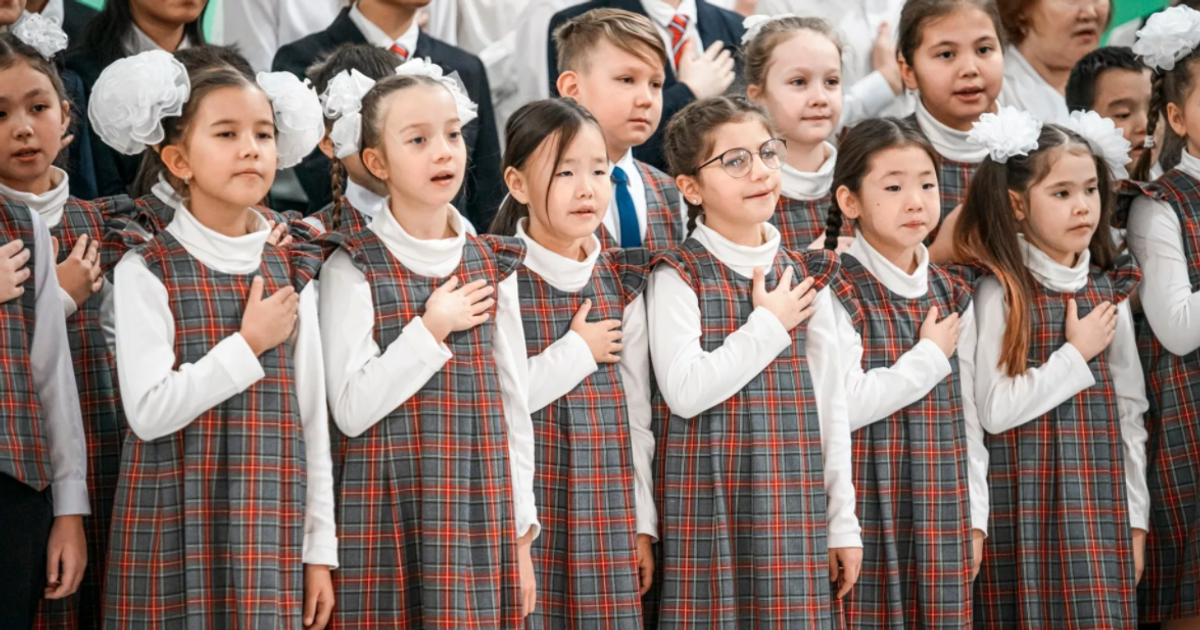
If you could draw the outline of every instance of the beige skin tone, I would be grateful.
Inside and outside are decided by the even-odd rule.
[[[1140,71],[1116,69],[1106,71],[1098,76],[1094,88],[1093,109],[1103,117],[1110,118],[1132,144],[1129,155],[1134,165],[1142,154],[1147,132],[1147,125],[1151,94],[1151,71],[1147,69]]]
[[[15,23],[20,17],[26,8],[26,4],[25,0],[0,0],[0,26],[6,26]]]
[[[442,86],[418,85],[394,93],[387,97],[380,118],[384,139],[383,146],[365,148],[362,162],[373,176],[386,184],[390,197],[390,211],[399,224],[413,237],[425,240],[449,238],[455,236],[450,222],[451,202],[461,186],[465,172],[466,150],[453,96]],[[494,289],[481,280],[461,286],[457,277],[452,277],[432,293],[426,304],[422,320],[430,334],[441,343],[450,332],[467,330],[488,321],[488,310],[495,304]],[[517,539],[517,545],[523,617],[531,613],[536,605],[536,584],[531,557],[533,533],[532,528]]]
[[[1109,0],[1040,0],[1027,11],[1026,20],[1029,25],[1025,39],[1016,46],[1038,74],[1061,94],[1065,94],[1066,85],[1072,68],[1080,59],[1099,45],[1101,35],[1108,21],[1111,5]]]
[[[153,41],[164,50],[174,53],[183,42],[186,25],[198,20],[208,0],[130,0],[130,8],[135,24]]]
[[[159,147],[163,162],[174,177],[186,183],[190,211],[205,226],[226,236],[235,237],[248,235],[258,215],[252,207],[266,196],[274,179],[277,163],[273,110],[264,93],[255,86],[221,88],[209,93],[199,105],[181,143]],[[259,355],[278,346],[292,335],[298,319],[299,294],[290,285],[265,298],[263,278],[257,276],[252,282],[242,321],[240,333],[255,354]],[[304,576],[304,624],[306,629],[322,630],[328,622],[335,601],[329,566],[306,564]]]
[[[388,193],[386,184],[373,176],[365,167],[360,156],[356,154],[341,160],[346,170],[348,179],[381,197],[385,197]],[[318,145],[323,154],[331,160],[337,160],[334,145],[327,132],[325,136]]]

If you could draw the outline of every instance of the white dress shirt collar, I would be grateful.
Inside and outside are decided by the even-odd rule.
[[[417,19],[413,19],[407,31],[397,39],[393,40],[390,35],[372,22],[361,12],[355,2],[349,13],[349,17],[357,27],[369,44],[381,48],[390,49],[394,45],[399,45],[407,51],[410,59],[415,54],[420,30]]]
[[[366,218],[368,224],[382,212],[387,209],[388,198],[380,196],[363,186],[359,185],[347,178],[344,194],[345,199],[352,207]]]
[[[127,53],[131,56],[151,51],[160,50],[164,50],[141,29],[135,24],[131,24],[131,28],[129,33],[124,40],[124,47]],[[186,33],[176,51],[191,48],[192,44]]]
[[[712,255],[736,273],[747,278],[752,277],[755,267],[768,272],[773,265],[780,246],[780,232],[772,225],[766,222],[761,226],[764,243],[753,247],[736,244],[714,230],[707,227],[701,218],[697,220],[696,227],[690,236],[701,243]]]
[[[1194,178],[1200,180],[1200,158],[1195,157],[1188,151],[1184,149],[1181,154],[1180,160],[1177,166],[1177,168]]]
[[[833,171],[836,164],[837,151],[829,142],[824,143],[828,156],[816,172],[801,172],[784,162],[781,170],[782,182],[782,196],[789,199],[802,200],[808,200],[817,199],[829,194],[833,176]]]
[[[987,149],[967,139],[968,132],[959,131],[951,128],[937,120],[928,112],[920,98],[917,98],[915,116],[921,130],[929,140],[939,155],[946,159],[954,161],[975,164],[981,163],[987,155]]]
[[[54,179],[58,182],[52,189],[41,195],[37,195],[16,190],[0,183],[0,196],[7,197],[22,203],[37,213],[50,229],[57,227],[61,222],[66,202],[70,198],[68,174],[57,167],[51,167],[54,174]]]
[[[854,257],[859,262],[878,280],[889,290],[905,298],[914,299],[924,296],[928,291],[928,254],[925,245],[919,245],[917,253],[918,258],[916,270],[910,274],[899,268],[875,249],[861,233],[857,232],[856,237],[846,252]]]
[[[599,239],[594,235],[590,236],[585,246],[586,258],[582,261],[567,258],[544,247],[528,236],[524,226],[529,219],[522,219],[518,222],[516,236],[526,244],[526,254],[524,265],[557,289],[568,292],[576,292],[584,288],[591,279],[595,265],[601,250]]]

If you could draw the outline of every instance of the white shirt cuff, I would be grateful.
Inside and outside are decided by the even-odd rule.
[[[931,365],[936,368],[936,372],[934,376],[933,383],[939,383],[952,374],[952,368],[949,359],[939,346],[933,341],[929,339],[921,339],[910,351],[920,351],[926,355]]]
[[[265,377],[265,372],[253,350],[245,339],[237,332],[217,344],[210,352],[219,362],[235,385],[238,392],[243,391]]]
[[[77,305],[74,300],[66,290],[61,287],[61,284],[58,289],[59,296],[62,303],[64,315],[64,319],[69,318],[77,311]]]
[[[78,515],[89,515],[90,511],[86,481],[82,480],[67,480],[63,481],[53,481],[52,486],[52,492],[55,516]]]
[[[747,319],[747,325],[753,325],[762,328],[763,333],[778,347],[778,351],[781,352],[792,343],[791,335],[778,318],[770,311],[764,307],[756,307]]]
[[[827,547],[830,549],[847,548],[863,548],[861,536],[859,533],[850,533],[852,532],[839,533],[829,532]]]
[[[411,341],[412,349],[416,350],[416,354],[429,369],[435,372],[440,371],[453,356],[448,346],[436,340],[424,325],[421,317],[417,316],[402,329],[402,333]]]
[[[1071,364],[1071,369],[1069,373],[1072,381],[1071,384],[1075,389],[1076,394],[1096,384],[1095,379],[1087,362],[1077,348],[1068,341],[1058,351],[1063,352]]]
[[[338,568],[338,558],[337,554],[338,542],[335,534],[327,532],[311,532],[305,534],[303,542],[302,559],[304,564],[327,566],[331,568]]]
[[[982,531],[986,539],[988,533],[987,525],[989,517],[989,514],[988,510],[983,510],[971,509],[971,529]]]

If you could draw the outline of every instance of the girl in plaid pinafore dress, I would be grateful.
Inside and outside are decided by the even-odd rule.
[[[519,241],[472,237],[450,203],[462,181],[466,157],[455,99],[443,83],[424,74],[392,76],[377,83],[363,100],[364,146],[372,172],[389,182],[392,204],[357,235],[326,234],[338,246],[321,270],[321,316],[333,418],[344,437],[337,494],[340,546],[335,623],[338,628],[516,628],[533,606],[534,590],[529,548],[540,529],[533,494],[533,433],[526,402],[528,383],[515,272],[524,253]],[[395,123],[445,131],[421,135],[431,148],[409,153],[407,140],[391,147],[403,134],[386,127]],[[385,146],[391,158],[386,165],[371,161]]]
[[[1148,518],[1143,414],[1148,408],[1128,298],[1141,276],[1129,255],[1117,257],[1109,230],[1114,204],[1109,167],[1090,150],[1088,141],[1063,126],[1045,125],[1036,139],[1009,138],[1023,154],[985,159],[972,186],[960,226],[969,252],[993,272],[978,283],[974,301],[978,335],[975,363],[978,412],[987,437],[991,515],[981,572],[975,584],[974,619],[978,628],[1137,628],[1135,592]],[[987,184],[1001,181],[1027,201],[1019,205],[1010,203],[1007,191]],[[986,133],[1013,130],[1000,122]],[[1020,113],[1028,124],[1037,125],[1030,114]]]
[[[788,163],[782,166],[782,193],[770,222],[780,231],[783,249],[799,251],[822,248],[827,214],[832,201],[830,185],[838,150],[826,140],[835,132],[842,111],[843,93],[839,77],[842,64],[841,48],[829,24],[818,18],[787,15],[772,20],[750,31],[744,43],[745,71],[749,96],[769,111],[773,122],[787,144]]]
[[[537,101],[516,111],[508,124],[504,169],[519,177],[493,223],[494,232],[517,235],[528,253],[517,273],[531,386],[529,402],[537,448],[534,493],[544,531],[533,544],[532,557],[540,593],[537,608],[527,622],[530,628],[595,627],[641,629],[642,621],[639,594],[649,588],[653,575],[652,541],[658,536],[650,477],[654,443],[651,428],[650,362],[643,294],[649,271],[650,253],[641,248],[603,250],[595,233],[608,206],[610,190],[603,168],[576,169],[577,162],[602,167],[607,159],[601,127],[587,111],[570,99]],[[571,171],[569,178],[541,179],[538,174]]]
[[[862,576],[845,601],[847,628],[965,628],[971,625],[972,540],[982,543],[987,520],[986,489],[987,462],[982,430],[974,407],[971,375],[975,341],[969,285],[929,262],[923,241],[939,216],[935,152],[913,124],[895,119],[871,119],[856,125],[841,142],[843,159],[832,178],[839,202],[832,207],[826,246],[833,247],[840,232],[839,214],[856,220],[857,235],[841,258],[841,272],[833,284],[840,347],[845,348],[844,384],[850,407],[855,485],[864,549]],[[888,186],[915,187],[922,185],[919,197],[890,194]]]
[[[695,231],[683,245],[661,255],[650,277],[648,311],[655,374],[671,416],[662,421],[656,453],[662,559],[659,627],[767,628],[833,628],[831,574],[838,577],[843,592],[853,586],[862,552],[850,476],[850,439],[837,365],[830,292],[824,289],[837,272],[838,262],[830,252],[796,253],[781,249],[779,231],[768,222],[777,202],[782,144],[772,140],[765,113],[744,99],[719,97],[690,104],[672,120],[666,136],[667,155],[691,209]]]

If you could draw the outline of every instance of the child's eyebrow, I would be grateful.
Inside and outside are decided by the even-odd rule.
[[[1107,103],[1107,107],[1124,106],[1134,106],[1136,103],[1136,97],[1123,97],[1121,98],[1113,99]]]

